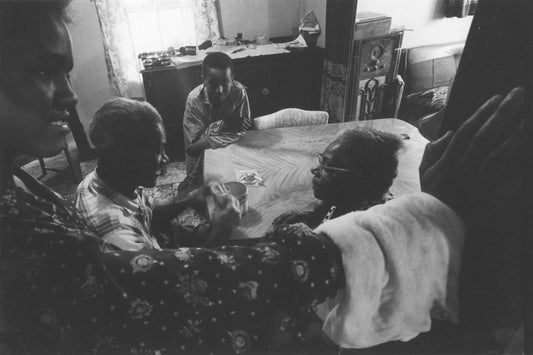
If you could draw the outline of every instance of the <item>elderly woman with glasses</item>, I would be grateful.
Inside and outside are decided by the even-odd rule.
[[[340,216],[353,211],[364,210],[393,198],[389,190],[397,173],[398,158],[397,154],[402,146],[402,141],[398,136],[375,129],[366,128],[364,129],[352,129],[342,132],[318,157],[318,164],[310,170],[313,175],[312,186],[316,198],[323,202],[311,211],[290,211],[281,215],[274,221],[274,225],[300,223],[304,223],[313,229],[327,220]]]

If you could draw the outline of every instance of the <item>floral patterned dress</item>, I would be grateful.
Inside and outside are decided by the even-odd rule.
[[[196,352],[244,353],[251,350],[266,349],[275,342],[281,314],[312,314],[316,305],[333,296],[343,285],[342,265],[339,252],[330,240],[301,225],[281,226],[255,246],[226,246],[214,249],[191,248],[139,251],[111,251],[85,224],[74,209],[58,195],[19,169],[16,174],[31,192],[30,194],[12,184],[0,195],[0,300],[2,306],[0,320],[0,341],[19,353],[58,353],[73,354],[89,352],[112,353],[139,353],[161,350],[189,353]]]

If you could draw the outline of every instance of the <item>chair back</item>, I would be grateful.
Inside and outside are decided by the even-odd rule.
[[[255,118],[253,124],[254,129],[263,129],[289,127],[311,125],[322,125],[328,123],[329,115],[327,111],[312,111],[295,108],[286,108],[271,114]]]

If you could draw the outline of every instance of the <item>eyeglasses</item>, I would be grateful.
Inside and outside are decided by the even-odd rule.
[[[323,164],[323,158],[322,154],[318,154],[318,158],[317,163],[318,161],[318,167],[322,170],[327,170],[341,172],[347,173],[356,174],[356,172],[352,170],[348,169],[341,168],[328,166]]]

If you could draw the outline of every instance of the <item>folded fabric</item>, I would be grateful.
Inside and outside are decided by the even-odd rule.
[[[326,233],[341,250],[346,281],[346,288],[335,300],[322,304],[319,308],[319,315],[325,319],[323,330],[337,345],[346,348],[364,348],[396,340],[407,341],[430,329],[432,317],[458,322],[458,282],[464,238],[464,228],[462,222],[455,212],[437,199],[427,194],[420,193],[400,197],[362,212],[354,212],[326,222],[314,231]]]

